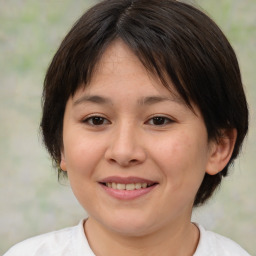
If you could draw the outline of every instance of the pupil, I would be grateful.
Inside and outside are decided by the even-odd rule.
[[[153,123],[156,125],[163,125],[165,121],[165,118],[161,117],[154,117],[153,119]]]
[[[92,119],[94,125],[99,125],[103,124],[104,121],[102,117],[94,117],[93,120]]]

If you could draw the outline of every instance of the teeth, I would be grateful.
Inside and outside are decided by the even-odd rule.
[[[117,183],[117,190],[124,190],[126,186],[127,185],[123,184]]]
[[[135,184],[126,184],[126,188],[125,186],[126,190],[134,190],[135,188]]]
[[[129,191],[133,190],[138,189],[136,190],[143,188],[147,188],[149,185],[146,183],[137,183],[125,184],[110,182],[106,183],[106,185],[107,187],[119,190],[131,190]]]
[[[147,183],[142,183],[142,188],[146,188],[147,187]]]
[[[136,189],[141,189],[142,185],[141,183],[136,183],[135,186]]]

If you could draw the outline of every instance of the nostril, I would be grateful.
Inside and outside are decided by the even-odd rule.
[[[114,164],[117,163],[120,165],[124,166],[125,167],[136,165],[139,161],[137,159],[125,160],[127,159],[123,160],[125,159],[119,159],[117,160],[113,158],[111,158],[110,157],[109,162]]]
[[[112,158],[108,160],[111,162],[114,163],[116,162],[115,159]]]

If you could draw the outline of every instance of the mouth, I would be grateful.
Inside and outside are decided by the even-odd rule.
[[[136,190],[143,189],[156,185],[156,183],[145,183],[147,182],[139,183],[128,183],[128,184],[112,182],[109,182],[105,183],[100,183],[103,185],[109,188],[115,189],[118,190],[126,190],[131,191]]]
[[[153,190],[159,183],[153,181],[135,177],[109,177],[105,179],[99,182],[99,183],[107,194],[117,199],[126,200],[136,199],[137,198],[147,194]]]

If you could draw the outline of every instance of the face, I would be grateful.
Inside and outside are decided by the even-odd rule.
[[[75,195],[88,214],[90,219],[94,220],[103,228],[125,234],[140,236],[180,223],[190,222],[192,207],[196,193],[210,164],[211,154],[211,145],[209,145],[206,128],[200,112],[194,106],[194,112],[187,107],[179,96],[172,94],[161,84],[159,80],[148,73],[138,59],[122,41],[115,41],[106,50],[98,64],[91,82],[84,89],[80,89],[67,102],[64,118],[63,135],[64,148],[62,153],[61,168],[67,171],[71,186]]]

